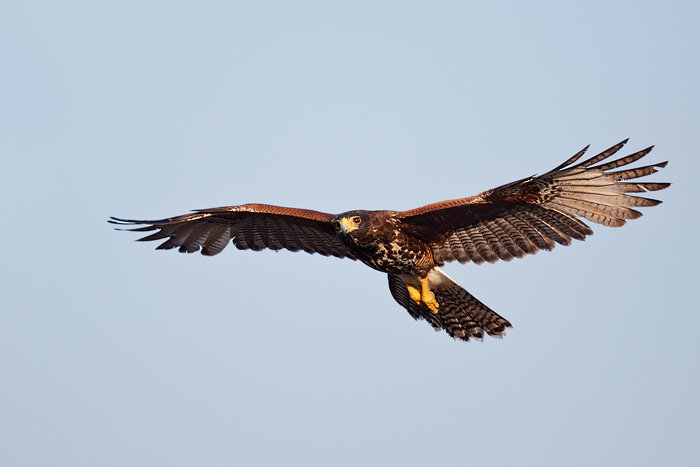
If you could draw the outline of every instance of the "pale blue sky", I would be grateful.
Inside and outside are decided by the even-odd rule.
[[[697,2],[397,2],[23,1],[0,4],[2,199],[2,311],[0,315],[0,466],[101,466],[286,465],[297,466],[418,465],[691,466],[700,459],[700,409],[697,208],[700,11]],[[214,258],[157,251],[106,224],[107,217],[160,218],[206,207],[259,202],[338,212],[356,208],[401,210],[477,192],[555,167],[588,143],[598,152],[629,136],[628,152],[656,144],[647,162],[671,161],[654,180],[674,182],[672,188],[654,195],[665,202],[619,230],[594,226],[595,234],[584,243],[499,265],[449,265],[445,270],[474,295],[514,323],[505,338],[464,344],[411,319],[391,298],[384,276],[354,262],[290,252],[243,252],[230,247]]]

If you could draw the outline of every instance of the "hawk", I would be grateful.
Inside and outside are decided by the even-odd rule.
[[[139,241],[165,240],[157,249],[178,248],[180,252],[192,253],[201,249],[202,255],[213,256],[222,251],[230,241],[240,250],[284,249],[357,260],[387,275],[392,296],[415,319],[424,319],[437,330],[444,330],[455,339],[467,341],[471,338],[483,339],[484,333],[501,338],[512,324],[482,303],[449,277],[440,267],[451,261],[476,263],[506,261],[554,248],[556,244],[569,245],[572,239],[583,240],[594,232],[578,218],[611,227],[619,227],[643,214],[633,208],[657,205],[662,201],[626,194],[660,190],[669,187],[669,183],[628,181],[647,176],[666,166],[667,162],[614,171],[646,156],[654,146],[616,160],[608,160],[624,146],[626,140],[577,165],[588,146],[548,173],[519,180],[470,197],[445,201],[401,212],[356,210],[335,215],[317,211],[260,204],[248,204],[193,211],[193,213],[159,220],[132,220],[112,217],[109,222],[123,226],[146,225],[122,230],[153,232]]]

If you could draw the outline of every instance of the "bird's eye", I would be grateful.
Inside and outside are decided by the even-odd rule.
[[[340,231],[341,227],[341,225],[339,221],[334,221],[333,223],[336,230],[339,231]]]
[[[354,224],[359,225],[361,222],[361,218],[359,216],[355,216],[350,220],[352,220]]]

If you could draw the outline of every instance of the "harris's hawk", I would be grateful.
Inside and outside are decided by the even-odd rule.
[[[451,261],[480,263],[517,258],[543,250],[552,250],[556,244],[569,245],[572,239],[583,240],[594,232],[579,218],[607,226],[619,227],[643,214],[632,208],[658,205],[661,201],[626,194],[660,190],[669,187],[669,183],[627,182],[649,175],[666,166],[667,162],[613,171],[643,158],[654,146],[616,160],[604,162],[623,147],[626,140],[587,160],[575,164],[589,147],[583,149],[558,167],[542,175],[525,178],[481,193],[475,196],[436,203],[403,212],[355,210],[335,215],[316,211],[259,204],[250,204],[201,210],[193,213],[160,220],[135,220],[112,218],[111,223],[122,225],[146,225],[128,230],[143,232],[156,231],[139,240],[146,241],[167,239],[156,249],[178,248],[180,252],[191,253],[200,250],[203,255],[217,255],[231,241],[240,250],[284,249],[359,260],[372,268],[387,274],[392,297],[416,319],[426,319],[436,330],[443,329],[455,339],[483,338],[483,333],[500,337],[511,324],[470,294],[445,274],[439,266]]]

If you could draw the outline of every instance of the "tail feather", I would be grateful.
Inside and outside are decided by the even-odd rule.
[[[404,282],[398,275],[390,274],[388,276],[390,290],[395,300],[408,311],[411,316],[417,320],[423,319],[429,322],[436,331],[442,329],[455,339],[467,341],[471,338],[483,339],[484,332],[489,335],[496,337],[502,337],[505,333],[506,328],[512,327],[510,323],[478,300],[463,288],[451,280],[446,284],[432,290],[439,305],[438,313],[434,313],[427,308],[417,304],[411,300]]]

